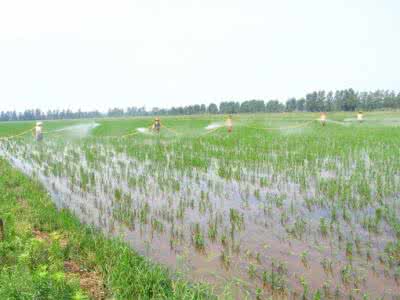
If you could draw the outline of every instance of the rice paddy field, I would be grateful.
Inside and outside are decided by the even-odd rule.
[[[28,130],[34,126],[33,122],[0,123],[0,155],[15,167],[43,185],[59,210],[67,209],[84,224],[100,229],[109,238],[120,238],[135,251],[193,283],[203,283],[212,288],[213,294],[222,299],[400,299],[400,112],[373,112],[364,114],[364,121],[359,124],[354,113],[330,113],[325,127],[317,120],[320,114],[296,113],[233,115],[233,133],[228,134],[225,124],[226,116],[217,115],[209,116],[165,117],[161,119],[162,127],[159,134],[148,129],[154,118],[105,119],[78,121],[44,121],[44,140],[37,143],[29,132],[14,138],[5,138]]]

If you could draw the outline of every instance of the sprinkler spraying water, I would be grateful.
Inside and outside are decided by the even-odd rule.
[[[222,123],[213,123],[205,127],[206,130],[213,130],[221,127],[224,126]]]
[[[74,125],[55,130],[53,132],[59,133],[61,132],[65,132],[65,134],[70,136],[73,137],[77,137],[81,138],[86,136],[90,134],[91,130],[92,130],[100,125],[100,124],[93,122],[94,123],[80,124]]]
[[[150,132],[148,128],[137,128],[137,131],[144,134],[150,134]]]

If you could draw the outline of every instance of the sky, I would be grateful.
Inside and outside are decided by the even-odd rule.
[[[351,88],[362,91],[381,89],[400,90],[400,0],[201,0],[67,0],[0,0],[0,110],[49,109],[96,110],[105,111],[111,107],[145,106],[147,109],[226,101],[242,101],[252,99],[276,99],[284,101],[290,97],[302,97],[308,92],[321,89],[332,90]]]

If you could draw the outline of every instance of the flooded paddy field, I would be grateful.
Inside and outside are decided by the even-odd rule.
[[[2,141],[0,145],[0,154],[46,187],[58,207],[70,209],[82,222],[93,225],[111,236],[121,237],[138,252],[182,274],[191,280],[209,283],[221,298],[278,299],[399,299],[400,291],[400,113],[369,113],[360,125],[351,114],[330,114],[325,128],[316,121],[317,114],[263,114],[234,116],[234,132],[228,135],[223,116],[173,117],[162,118],[163,127],[160,134],[152,133],[148,128],[152,120],[148,118],[99,120],[80,123],[56,122],[44,123],[50,128],[42,143],[36,143],[30,136]]]

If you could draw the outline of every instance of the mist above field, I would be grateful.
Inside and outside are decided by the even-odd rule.
[[[57,132],[62,132],[66,135],[72,137],[82,138],[88,135],[92,129],[96,128],[100,124],[92,122],[94,123],[86,123],[69,126],[56,130],[54,131]]]

